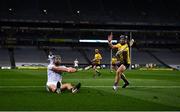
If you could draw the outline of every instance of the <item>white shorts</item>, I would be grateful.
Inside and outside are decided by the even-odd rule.
[[[46,85],[48,86],[53,85],[57,86],[57,82],[47,82]]]
[[[46,90],[49,91],[49,87],[50,85],[54,85],[57,86],[57,82],[47,82],[46,85]],[[62,86],[62,82],[60,80],[60,82]]]

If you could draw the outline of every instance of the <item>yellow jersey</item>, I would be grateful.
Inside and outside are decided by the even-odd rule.
[[[100,64],[100,59],[101,61],[102,57],[100,53],[96,53],[98,54],[95,54],[94,59],[95,59],[95,63]]]
[[[125,53],[126,51],[127,53],[126,57],[122,54],[124,53],[120,53],[118,56],[117,60],[121,62],[121,63],[125,63],[130,64],[131,62],[130,61],[130,57],[129,48],[128,44],[121,45],[120,43],[119,43],[114,46],[118,48],[118,51],[121,51],[123,48]],[[124,48],[125,48],[126,49],[124,49]]]
[[[116,64],[117,60],[117,58],[112,58],[111,61],[112,64]]]

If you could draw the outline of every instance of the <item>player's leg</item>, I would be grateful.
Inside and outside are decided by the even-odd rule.
[[[95,64],[95,69],[94,67],[95,75],[100,76],[101,74],[99,70],[97,69],[98,65],[100,67],[102,66],[99,64]]]
[[[96,68],[96,72],[98,76],[101,76],[101,74],[97,67]],[[97,64],[98,68],[99,66],[101,70],[101,64]]]
[[[56,85],[50,84],[51,85],[47,85],[47,91],[52,92],[56,92]]]
[[[97,67],[96,64],[93,64],[93,73],[94,71],[93,75],[94,73],[93,77],[95,78],[97,73],[96,70]]]
[[[81,87],[81,83],[79,83],[75,86],[74,86],[70,83],[64,83],[66,84],[62,84],[61,89],[61,91],[68,90],[72,92],[72,93],[76,93],[80,88]]]
[[[47,91],[51,92],[55,92],[60,93],[61,91],[60,86],[61,88],[61,84],[58,80],[58,82],[48,82],[47,85]]]
[[[92,65],[90,65],[86,67],[85,66],[84,70],[88,70],[94,66]]]
[[[119,83],[119,81],[121,78],[122,73],[125,71],[126,67],[122,64],[123,65],[119,65],[121,66],[117,69],[114,83],[113,89],[116,90],[117,90],[117,87]]]
[[[124,82],[124,86],[123,84],[122,88],[126,88],[129,84],[129,82],[126,77],[124,73],[122,73],[121,78]]]
[[[129,82],[126,77],[124,73],[122,73],[121,78],[124,82],[124,86],[123,84],[122,88],[126,88],[127,85],[128,87],[129,83]],[[124,65],[126,68],[126,70],[129,66],[129,64],[124,64]]]
[[[62,92],[64,90],[72,90],[73,86],[69,83],[64,83],[66,84],[62,84],[61,88]]]

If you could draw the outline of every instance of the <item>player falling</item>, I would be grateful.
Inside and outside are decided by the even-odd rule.
[[[113,49],[118,49],[118,52],[116,54],[117,59],[116,68],[116,74],[114,83],[113,88],[116,92],[118,88],[119,80],[121,79],[125,82],[123,86],[121,87],[124,88],[129,85],[129,83],[123,72],[129,67],[130,63],[130,58],[129,47],[127,43],[126,37],[123,35],[120,36],[120,40],[118,44],[114,45],[112,43],[113,34],[111,33],[108,37],[108,42],[109,46]],[[133,38],[130,42],[130,45],[131,47],[134,41]]]
[[[63,72],[67,72],[71,73],[76,72],[76,69],[71,67],[68,67],[60,66],[61,62],[61,57],[59,56],[54,56],[54,58],[52,58],[52,60],[53,62],[48,65],[47,74],[48,75],[47,80],[46,86],[48,91],[51,92],[61,93],[61,91],[65,90],[69,90],[73,93],[76,93],[80,88],[81,84],[79,83],[75,86],[71,85],[73,84],[67,83],[62,84],[62,74]]]
[[[98,65],[100,67],[101,60],[102,58],[101,54],[100,54],[98,49],[95,49],[95,53],[94,58],[92,61],[92,65],[94,72],[94,77],[93,75],[94,79],[96,76],[100,76],[101,74],[99,70],[97,69]]]

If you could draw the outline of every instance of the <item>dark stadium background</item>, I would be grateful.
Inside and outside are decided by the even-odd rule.
[[[180,17],[180,9],[178,5],[180,1],[176,0],[171,1],[167,0],[142,0],[138,1],[134,0],[91,0],[56,0],[52,1],[48,0],[7,0],[0,0],[0,24],[1,28],[0,35],[0,58],[1,62],[0,66],[8,66],[15,67],[16,63],[24,63],[28,61],[31,63],[47,63],[46,56],[49,50],[51,50],[55,53],[61,54],[63,59],[63,63],[68,64],[72,64],[76,57],[77,57],[81,64],[89,64],[91,59],[93,58],[93,48],[99,48],[104,56],[102,63],[109,64],[110,60],[110,51],[107,44],[93,43],[79,43],[78,39],[96,39],[107,40],[107,35],[113,31],[116,41],[121,34],[130,35],[134,38],[136,42],[132,51],[132,64],[146,64],[150,63],[167,66],[174,65],[178,65],[180,62],[180,55],[179,51],[180,43],[180,25],[179,21]],[[71,55],[62,52],[70,52]],[[28,53],[27,55],[20,55]]]

